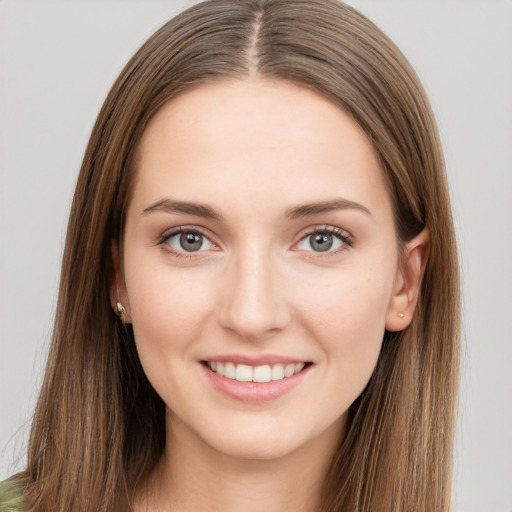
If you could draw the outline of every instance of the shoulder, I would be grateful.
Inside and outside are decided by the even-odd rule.
[[[0,483],[0,512],[20,512],[23,500],[23,496],[22,487],[18,480],[12,479]]]

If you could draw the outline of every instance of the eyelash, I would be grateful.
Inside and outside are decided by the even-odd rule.
[[[328,257],[334,256],[348,247],[353,247],[353,241],[351,235],[345,231],[332,226],[318,226],[303,233],[296,245],[317,234],[325,234],[333,236],[342,242],[342,246],[333,251],[327,251],[323,253],[319,251],[304,251],[312,254],[307,257],[317,258]],[[210,239],[209,235],[204,231],[196,227],[181,226],[174,229],[170,232],[163,235],[158,239],[157,245],[161,245],[165,250],[177,258],[191,259],[197,257],[197,254],[205,251],[195,251],[189,252],[176,250],[167,243],[170,239],[180,234],[194,234],[202,236],[212,245],[217,246]]]

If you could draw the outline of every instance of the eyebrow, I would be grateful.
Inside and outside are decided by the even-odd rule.
[[[371,211],[362,204],[341,198],[337,198],[332,200],[309,203],[287,209],[286,213],[286,217],[290,219],[295,219],[307,217],[338,210],[353,209],[361,211],[371,216]]]
[[[352,209],[358,210],[370,215],[372,215],[369,209],[362,204],[341,198],[331,200],[308,203],[287,209],[285,213],[285,217],[292,220],[316,215],[337,210]],[[179,201],[167,198],[160,200],[141,211],[143,215],[156,211],[162,211],[172,213],[179,213],[188,214],[219,221],[225,220],[220,213],[211,207],[205,204],[183,201]]]
[[[163,199],[144,209],[142,213],[144,215],[156,211],[162,211],[172,213],[179,213],[188,214],[219,221],[223,221],[223,216],[218,212],[208,205],[190,202],[173,200],[168,198],[169,199]]]

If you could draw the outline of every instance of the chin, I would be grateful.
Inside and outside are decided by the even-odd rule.
[[[325,450],[333,452],[338,445],[342,435],[346,417],[342,416],[333,423],[324,427],[319,425],[306,425],[306,421],[299,425],[293,425],[282,422],[263,421],[254,423],[250,426],[239,421],[234,429],[226,428],[226,424],[217,428],[210,428],[207,432],[197,433],[207,445],[217,452],[231,458],[242,460],[255,460],[268,461],[280,459],[310,450],[314,453]]]
[[[301,443],[284,443],[282,439],[272,439],[264,438],[248,440],[247,438],[237,440],[231,439],[227,442],[223,439],[221,442],[209,445],[222,455],[235,459],[244,460],[253,460],[268,461],[280,459],[289,455],[297,451]]]

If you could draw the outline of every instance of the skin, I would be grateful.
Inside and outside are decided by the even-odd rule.
[[[146,490],[138,496],[137,508],[184,510],[234,510],[318,510],[322,478],[345,429],[347,410],[367,384],[377,361],[385,329],[401,330],[411,321],[428,247],[428,232],[423,232],[399,253],[391,200],[379,162],[367,137],[347,114],[318,95],[287,82],[250,79],[204,84],[169,101],[150,122],[140,142],[132,200],[128,208],[123,248],[113,247],[114,271],[112,302],[121,301],[126,309],[122,320],[132,322],[139,355],[149,380],[167,405],[167,448]],[[237,354],[251,357],[271,354],[312,363],[299,384],[279,398],[261,403],[246,403],[220,393],[209,381],[203,362],[221,354]],[[199,203],[213,209],[218,219],[161,207],[164,200]],[[200,250],[186,252],[172,229],[183,227],[205,234]],[[337,199],[351,202],[345,207],[294,217],[289,213],[303,204],[330,202]],[[311,244],[313,229],[322,230],[334,247],[323,253]],[[339,230],[334,236],[325,228]]]

